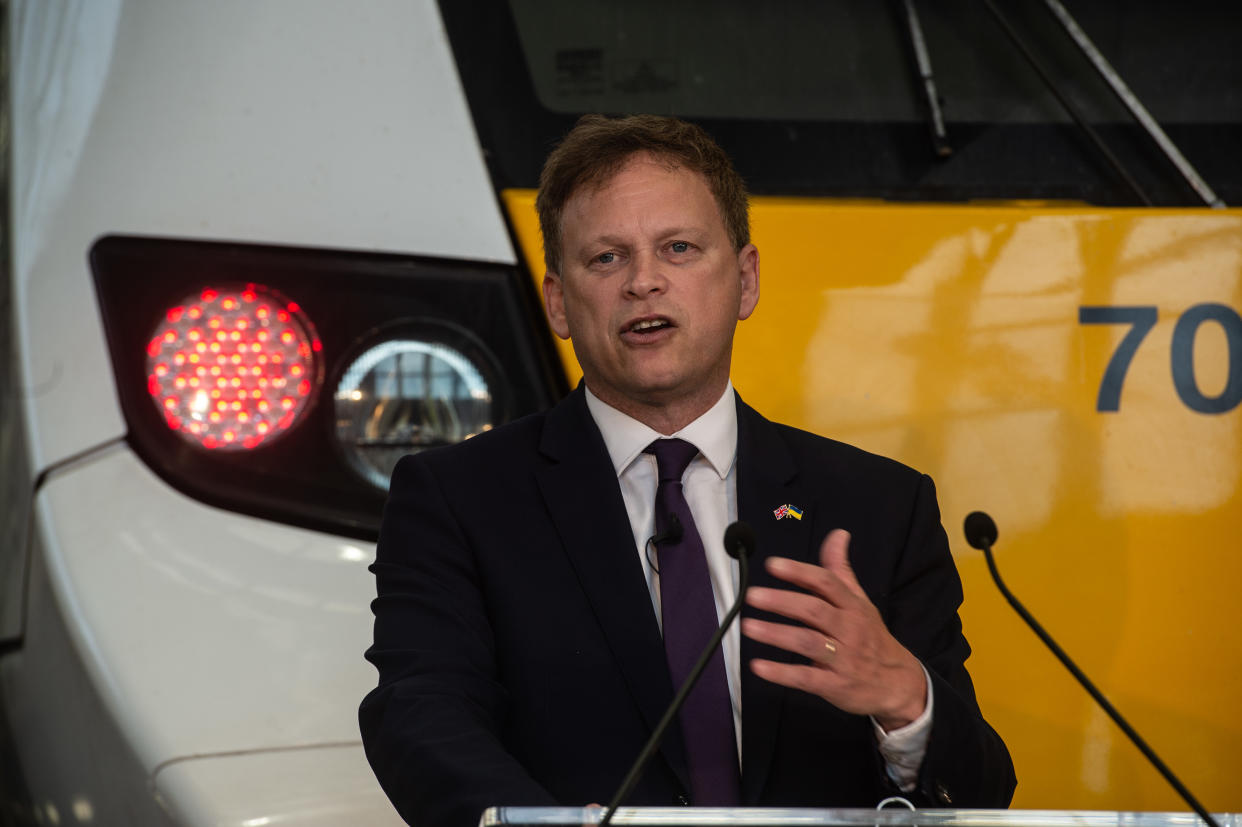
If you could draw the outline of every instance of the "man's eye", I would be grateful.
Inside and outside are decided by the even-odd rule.
[[[688,251],[690,246],[687,242],[681,241],[675,241],[670,245],[670,249],[675,253],[684,253]]]
[[[596,262],[603,264],[609,264],[616,260],[616,254],[612,252],[605,252],[596,257]]]

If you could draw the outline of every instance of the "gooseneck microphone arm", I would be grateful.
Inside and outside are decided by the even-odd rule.
[[[755,541],[752,529],[745,523],[738,521],[729,525],[725,532],[724,543],[726,551],[739,562],[739,576],[737,596],[729,611],[705,647],[701,655],[656,727],[614,796],[599,824],[604,827],[609,824],[616,810],[632,790],[661,743],[671,723],[679,712],[723,638],[725,633],[740,611],[744,601],[748,584],[748,556],[754,552]]]
[[[983,551],[991,576],[1004,597],[1041,640],[1070,672],[1190,807],[1210,826],[1222,827],[1182,783],[1129,723],[1008,589],[1001,578],[993,556],[992,547],[998,537],[998,530],[992,518],[984,512],[974,511],[965,518],[964,531],[967,541],[973,547]]]

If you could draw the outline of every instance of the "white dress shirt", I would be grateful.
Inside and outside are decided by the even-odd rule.
[[[736,597],[738,588],[738,564],[724,550],[723,535],[727,526],[737,519],[736,469],[737,415],[731,381],[718,401],[707,412],[674,434],[664,435],[598,399],[587,387],[587,406],[602,435],[619,482],[631,526],[634,542],[647,582],[657,622],[661,622],[659,576],[647,556],[647,540],[655,534],[654,501],[658,482],[656,458],[643,450],[653,441],[662,438],[680,438],[695,445],[700,451],[683,474],[683,489],[705,550],[718,618],[724,618]],[[905,791],[913,788],[931,730],[932,700],[931,682],[928,676],[925,713],[909,725],[887,733],[873,721],[879,748],[887,763],[889,775]],[[741,754],[740,630],[735,622],[725,635],[722,644],[739,758]]]

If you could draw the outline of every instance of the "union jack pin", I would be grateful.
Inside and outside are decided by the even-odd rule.
[[[802,519],[804,513],[803,509],[785,503],[774,510],[774,517],[778,520],[782,519],[786,517],[791,517],[798,520]]]

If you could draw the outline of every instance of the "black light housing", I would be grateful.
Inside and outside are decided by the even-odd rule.
[[[551,406],[566,390],[563,371],[557,362],[542,313],[526,273],[513,266],[427,257],[216,242],[109,236],[92,245],[90,260],[131,447],[158,475],[183,493],[218,507],[291,524],[371,540],[377,537],[385,492],[359,474],[343,452],[337,434],[333,394],[353,360],[370,347],[415,332],[420,340],[440,343],[464,355],[486,375],[494,425]],[[313,323],[322,344],[323,381],[316,384],[311,403],[285,435],[245,451],[212,451],[192,443],[170,427],[149,393],[147,363],[150,336],[165,313],[188,293],[222,285],[252,285],[290,298]]]

